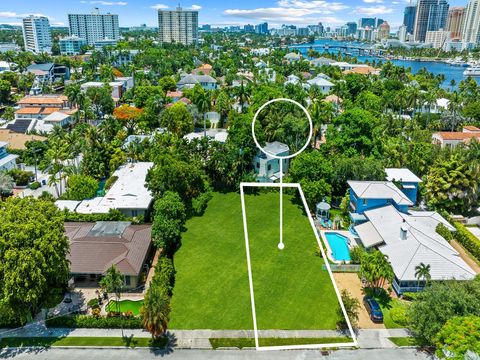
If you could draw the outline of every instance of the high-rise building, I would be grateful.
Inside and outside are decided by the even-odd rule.
[[[254,25],[249,24],[245,24],[247,25],[244,25],[244,31],[247,33],[251,33],[255,32],[255,28]]]
[[[480,46],[480,0],[470,0],[466,8],[465,14],[464,23],[462,34],[462,47],[465,49]]]
[[[262,23],[261,23],[255,26],[255,32],[259,34],[268,34],[268,23],[266,22]]]
[[[425,42],[427,43],[431,43],[433,48],[437,49],[442,48],[444,47],[445,43],[450,41],[451,35],[449,31],[439,30],[435,31],[427,31],[426,33],[426,37]]]
[[[318,26],[319,35],[323,35],[325,31],[325,29],[322,23],[320,22],[319,21]]]
[[[405,24],[407,33],[412,34],[413,34],[414,30],[415,21],[417,5],[409,5],[405,7],[403,24],[404,26]]]
[[[445,28],[448,13],[449,3],[445,0],[419,0],[417,6],[414,29],[414,37],[415,41],[425,42],[426,32],[429,31],[436,31]]]
[[[376,22],[375,27],[378,28],[385,22],[385,20],[380,18],[376,18]]]
[[[179,43],[187,45],[197,42],[198,38],[198,11],[190,10],[184,10],[180,7],[177,7],[176,10],[158,10],[159,36],[160,42],[169,43]]]
[[[369,27],[374,28],[376,24],[376,18],[360,18],[358,25],[358,27],[364,28],[368,26]]]
[[[463,24],[465,12],[465,7],[451,7],[448,12],[446,30],[450,32],[452,40],[459,39],[462,37]]]
[[[406,25],[401,25],[399,28],[398,33],[398,37],[399,41],[404,42],[406,42],[407,38],[407,29]]]
[[[390,26],[387,21],[384,21],[378,28],[378,39],[388,39],[390,36]]]
[[[85,39],[88,45],[94,45],[96,41],[105,40],[113,40],[118,41],[120,37],[118,15],[110,14],[100,14],[99,9],[95,8],[91,14],[68,14],[69,28],[70,36],[76,36]]]
[[[36,53],[40,53],[44,52],[51,53],[52,42],[50,26],[49,21],[47,17],[30,15],[30,16],[23,19],[23,34],[25,50]]]
[[[345,35],[352,35],[356,34],[357,28],[357,23],[353,22],[348,22],[346,23],[347,29],[347,34]]]

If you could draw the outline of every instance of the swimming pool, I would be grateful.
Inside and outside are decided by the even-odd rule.
[[[348,245],[348,238],[338,233],[334,232],[325,232],[324,234],[332,251],[332,255],[335,261],[350,261],[351,259],[349,250]]]

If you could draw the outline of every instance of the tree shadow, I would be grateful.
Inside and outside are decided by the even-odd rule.
[[[364,294],[373,298],[375,298],[382,308],[391,309],[392,307],[391,303],[393,299],[388,293],[385,289],[373,288],[364,288],[363,290]]]
[[[176,347],[177,343],[177,339],[174,334],[167,331],[163,337],[159,339],[153,340],[152,344],[150,348],[150,353],[156,356],[163,357],[169,355],[174,352],[174,348]]]

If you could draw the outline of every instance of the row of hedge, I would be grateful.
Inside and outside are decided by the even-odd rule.
[[[85,315],[76,315],[72,316],[63,316],[51,318],[46,320],[46,326],[54,328],[115,328],[134,329],[143,328],[142,319],[139,317],[132,317],[128,318],[122,317],[97,317]]]
[[[139,224],[144,223],[144,216],[139,216],[132,218],[125,216],[120,210],[114,209],[110,209],[108,213],[102,214],[80,214],[76,212],[71,212],[66,209],[63,212],[64,217],[64,221],[69,222],[86,222],[109,221],[130,221],[135,224]]]
[[[452,222],[457,231],[454,236],[459,243],[479,261],[480,261],[480,240],[474,235],[462,224],[458,222]]]

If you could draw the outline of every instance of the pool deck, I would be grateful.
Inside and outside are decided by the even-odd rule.
[[[318,230],[320,234],[322,240],[327,250],[327,256],[330,261],[336,264],[346,264],[350,263],[350,261],[338,260],[334,259],[333,256],[333,252],[328,241],[327,240],[324,233],[328,232],[337,233],[349,239],[348,246],[350,250],[354,247],[357,246],[354,238],[352,234],[347,230]]]

